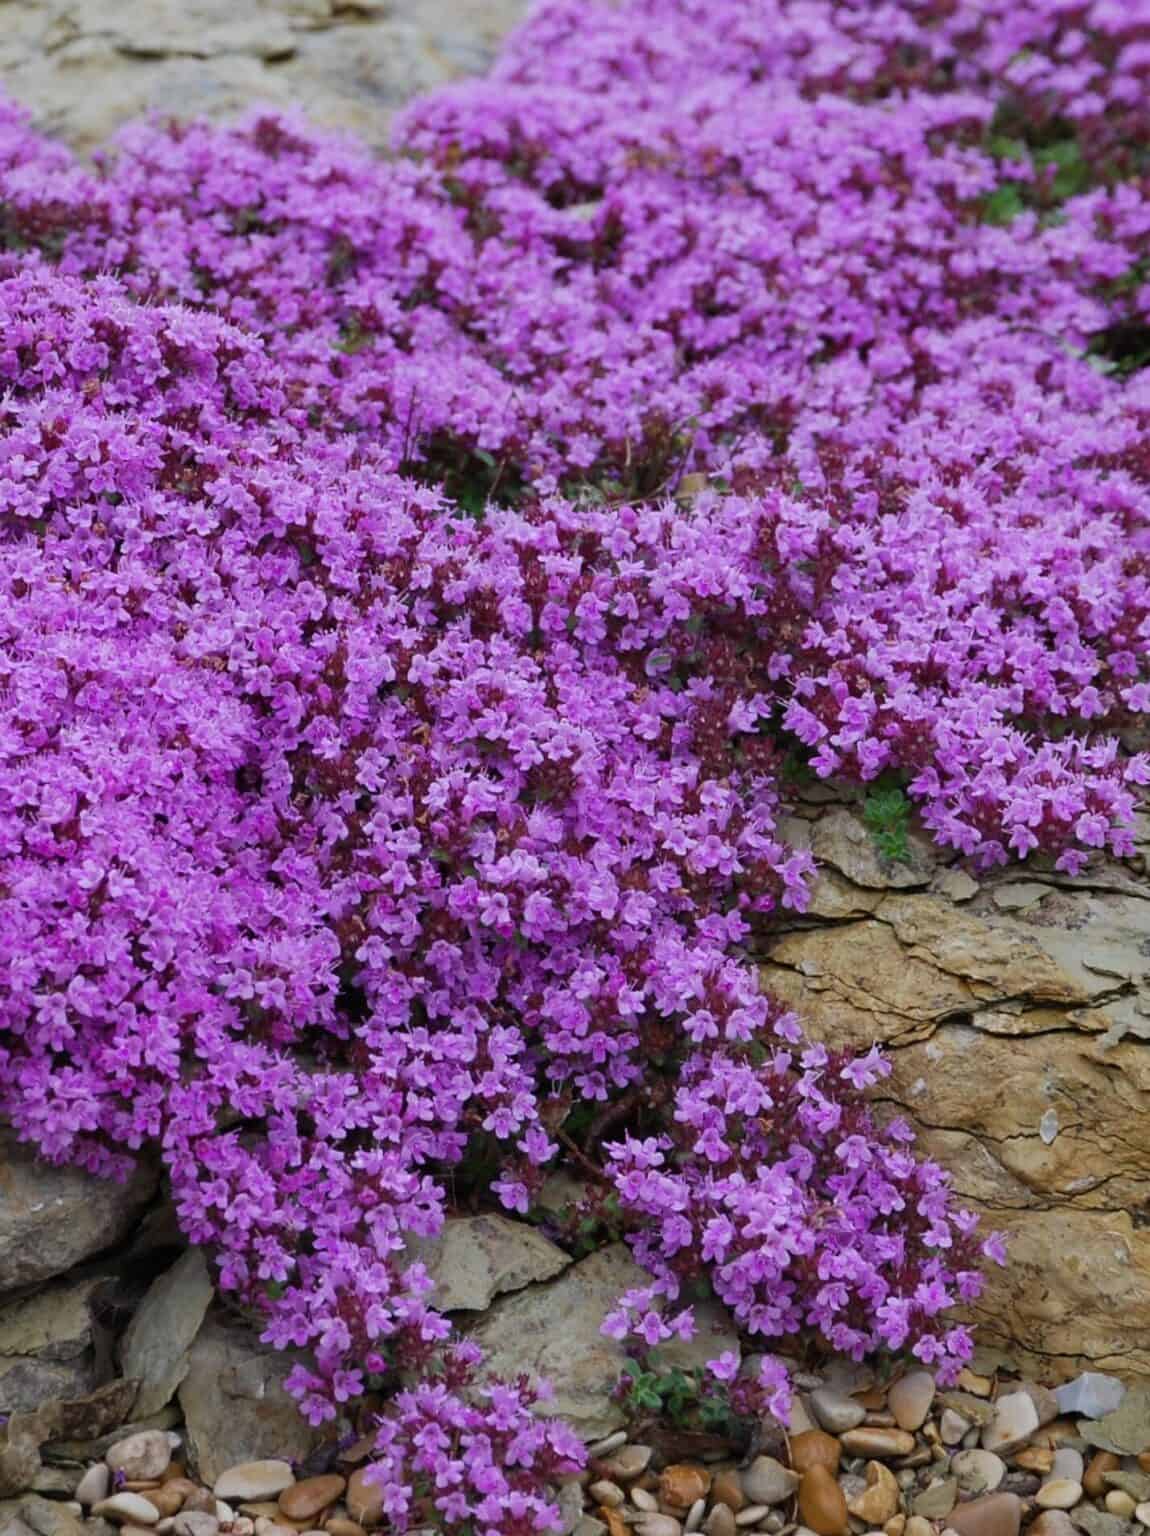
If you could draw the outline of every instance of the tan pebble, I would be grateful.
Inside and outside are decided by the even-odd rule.
[[[907,1431],[893,1428],[864,1428],[860,1427],[846,1432],[839,1437],[843,1449],[847,1454],[875,1459],[886,1459],[910,1455],[915,1449],[915,1440],[913,1435]]]
[[[706,1517],[703,1526],[704,1536],[734,1536],[737,1529],[736,1518],[730,1506],[725,1503],[716,1503]]]
[[[111,1471],[104,1463],[95,1463],[87,1469],[76,1488],[76,1497],[82,1506],[90,1506],[101,1501],[108,1496],[111,1484]]]
[[[160,1517],[155,1507],[142,1495],[129,1492],[119,1492],[93,1506],[91,1513],[95,1516],[102,1516],[116,1523],[150,1527],[155,1525]]]
[[[1139,1523],[1145,1527],[1150,1527],[1150,1502],[1144,1502],[1136,1506],[1135,1513],[1135,1518]]]
[[[726,1468],[715,1474],[712,1481],[711,1494],[713,1504],[723,1504],[736,1514],[745,1507],[747,1502],[738,1473],[734,1469]]]
[[[1091,1498],[1098,1499],[1103,1498],[1108,1489],[1104,1479],[1107,1472],[1117,1470],[1120,1466],[1120,1458],[1115,1454],[1099,1450],[1091,1459],[1086,1468],[1082,1481],[1084,1490]]]
[[[706,1502],[704,1498],[697,1499],[687,1514],[683,1527],[685,1536],[690,1536],[701,1528],[706,1509]]]
[[[1138,1454],[1137,1459],[1137,1463],[1141,1471],[1150,1472],[1150,1450],[1146,1450]]]
[[[790,1457],[792,1466],[798,1473],[805,1473],[818,1465],[837,1473],[842,1453],[842,1447],[838,1439],[820,1430],[815,1429],[800,1433],[790,1440]]]
[[[1041,1509],[1070,1510],[1083,1499],[1083,1488],[1081,1483],[1067,1478],[1056,1478],[1043,1484],[1035,1496],[1035,1501]]]
[[[347,1484],[344,1477],[334,1474],[305,1478],[279,1494],[278,1505],[280,1512],[291,1521],[309,1521],[313,1527],[316,1517],[324,1510],[333,1505],[344,1493]]]
[[[735,1525],[740,1528],[754,1526],[770,1512],[768,1506],[762,1505],[749,1505],[735,1517]]]
[[[651,1447],[637,1444],[625,1444],[604,1461],[604,1470],[607,1476],[618,1481],[631,1481],[641,1476],[646,1472],[651,1460],[653,1452]]]
[[[153,1536],[158,1527],[148,1527],[129,1524],[120,1525],[120,1530],[123,1536]]]
[[[213,1490],[217,1498],[232,1502],[244,1502],[276,1499],[280,1493],[294,1483],[295,1476],[289,1463],[281,1459],[265,1459],[235,1465],[227,1470],[217,1479]]]
[[[980,1397],[986,1398],[990,1396],[993,1388],[993,1382],[992,1378],[978,1374],[967,1368],[963,1368],[956,1379],[956,1385],[959,1389]]]
[[[150,1493],[149,1492],[158,1488],[162,1485],[157,1477],[148,1479],[137,1479],[133,1480],[125,1479],[120,1486],[121,1491]]]
[[[164,1484],[179,1479],[187,1480],[187,1472],[185,1464],[178,1460],[173,1460],[169,1464],[161,1479]]]
[[[1079,1443],[1079,1433],[1077,1421],[1067,1418],[1058,1418],[1042,1427],[1032,1438],[1031,1443],[1057,1450],[1060,1446],[1069,1442]]]
[[[1044,1475],[1050,1472],[1054,1462],[1054,1451],[1048,1447],[1038,1446],[1026,1446],[1011,1458],[1013,1465],[1023,1470]]]
[[[173,1536],[217,1536],[222,1522],[214,1516],[199,1512],[183,1512],[174,1517],[172,1526]]]
[[[1027,1536],[1079,1536],[1079,1531],[1068,1514],[1064,1511],[1048,1510],[1040,1512],[1027,1530]]]
[[[166,1477],[161,1485],[163,1489],[174,1493],[177,1492],[185,1499],[198,1489],[199,1485],[182,1474],[174,1477]]]
[[[353,1520],[368,1528],[379,1524],[382,1519],[382,1489],[376,1481],[367,1481],[365,1469],[358,1469],[351,1477],[348,1484],[346,1499],[348,1510]]]
[[[845,1497],[833,1473],[824,1465],[815,1465],[805,1472],[798,1494],[798,1508],[801,1521],[818,1536],[848,1536],[848,1511]]]
[[[329,1536],[366,1536],[364,1528],[356,1522],[343,1515],[337,1515],[327,1519],[324,1527]]]
[[[927,1371],[915,1371],[903,1376],[891,1386],[888,1395],[888,1405],[898,1427],[907,1431],[915,1431],[922,1427],[927,1418],[934,1399],[935,1385],[933,1377]]]
[[[1136,1501],[1132,1496],[1120,1489],[1113,1489],[1105,1495],[1105,1506],[1108,1512],[1124,1519],[1129,1519],[1134,1516],[1136,1508]]]
[[[666,1467],[659,1478],[658,1493],[660,1503],[677,1512],[685,1512],[701,1497],[705,1497],[711,1486],[712,1476],[709,1470],[700,1465],[692,1463],[678,1463]]]
[[[260,1500],[258,1501],[246,1501],[240,1504],[239,1508],[242,1513],[253,1518],[266,1518],[275,1520],[280,1513],[278,1502],[273,1500]]]
[[[650,1514],[640,1517],[636,1527],[641,1536],[681,1536],[682,1526],[678,1519],[666,1514]]]
[[[630,1498],[636,1508],[646,1512],[656,1512],[659,1507],[658,1500],[650,1490],[642,1487],[636,1486],[631,1489]]]
[[[884,1536],[904,1536],[907,1523],[907,1516],[900,1512],[889,1519],[883,1526]]]
[[[104,1459],[112,1472],[122,1472],[126,1480],[141,1482],[149,1481],[158,1482],[171,1463],[172,1448],[165,1431],[158,1430],[143,1430],[129,1436],[111,1446]]]
[[[934,1536],[934,1527],[931,1521],[920,1515],[911,1515],[907,1520],[903,1536]]]
[[[883,1525],[897,1513],[899,1507],[900,1493],[899,1485],[892,1472],[879,1461],[871,1460],[866,1467],[866,1490],[848,1504],[849,1513],[857,1519],[863,1520],[870,1529]]]
[[[609,1536],[629,1536],[629,1529],[618,1510],[611,1506],[598,1506],[597,1512],[600,1519],[608,1526]]]
[[[608,1480],[600,1480],[591,1484],[588,1490],[589,1496],[598,1503],[612,1507],[617,1507],[623,1504],[625,1496],[621,1488],[616,1484]]]
[[[149,1500],[156,1508],[162,1517],[173,1516],[181,1510],[184,1503],[185,1495],[180,1485],[164,1484],[149,1495]]]

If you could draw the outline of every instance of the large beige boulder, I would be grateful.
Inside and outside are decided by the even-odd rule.
[[[921,1148],[951,1170],[959,1193],[1010,1236],[1010,1269],[996,1273],[975,1311],[982,1338],[1049,1372],[1080,1368],[1150,1373],[1150,895],[1138,859],[1130,867],[1106,865],[1078,880],[1015,868],[980,881],[917,850],[912,866],[885,870],[859,853],[861,822],[840,807],[819,813],[795,835],[821,859],[813,911],[802,923],[768,941],[763,981],[797,1011],[811,1032],[833,1044],[863,1046],[878,1038],[888,1049],[894,1073],[882,1089],[886,1112],[905,1114],[921,1131]]]

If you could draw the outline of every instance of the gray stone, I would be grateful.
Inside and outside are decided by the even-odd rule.
[[[568,1256],[531,1225],[494,1214],[447,1219],[440,1234],[435,1239],[414,1239],[407,1244],[406,1259],[424,1263],[436,1287],[431,1297],[438,1310],[485,1311],[497,1296],[554,1278],[571,1262]]]
[[[811,1393],[808,1402],[811,1409],[821,1428],[832,1434],[840,1434],[853,1429],[862,1424],[866,1416],[866,1410],[854,1399],[825,1387],[820,1387]]]
[[[50,1400],[79,1398],[97,1385],[91,1298],[102,1282],[97,1278],[65,1281],[42,1288],[34,1294],[10,1301],[0,1309],[0,1409],[9,1414],[31,1410]]]
[[[89,1467],[83,1475],[75,1490],[75,1498],[85,1507],[89,1507],[100,1502],[109,1495],[111,1480],[111,1472],[105,1462],[98,1462]]]
[[[914,1498],[912,1508],[915,1515],[932,1520],[945,1519],[952,1511],[957,1501],[958,1483],[954,1477],[947,1477],[931,1484]]]
[[[187,1448],[192,1466],[206,1484],[213,1485],[223,1472],[236,1463],[274,1458],[303,1462],[337,1427],[329,1424],[322,1429],[309,1428],[282,1383],[296,1362],[293,1356],[260,1343],[256,1329],[209,1316],[190,1351],[188,1371],[177,1392],[186,1423]]]
[[[127,1184],[95,1178],[78,1169],[53,1167],[41,1162],[9,1132],[0,1132],[0,1292],[39,1285],[120,1241],[128,1233],[157,1186],[156,1168],[143,1163]]]
[[[1058,1388],[1055,1393],[1060,1412],[1095,1419],[1103,1417],[1119,1408],[1125,1394],[1125,1384],[1114,1377],[1102,1373],[1089,1371]]]
[[[1090,1444],[1119,1455],[1136,1455],[1150,1447],[1150,1386],[1140,1386],[1129,1389],[1118,1408],[1099,1419],[1082,1421],[1079,1426],[1080,1435]]]
[[[549,1378],[556,1395],[540,1407],[541,1412],[565,1417],[585,1439],[602,1436],[624,1421],[623,1408],[613,1393],[627,1355],[625,1344],[605,1337],[600,1331],[603,1318],[625,1290],[646,1283],[648,1277],[634,1262],[624,1245],[615,1243],[566,1268],[555,1280],[499,1298],[471,1329],[472,1338],[486,1351],[486,1368],[494,1375],[513,1377],[521,1373]],[[737,1338],[728,1318],[728,1332],[720,1337],[704,1324],[691,1342],[695,1359],[710,1359],[724,1347],[722,1340]],[[671,1351],[654,1351],[656,1364],[664,1364]],[[692,1351],[684,1346],[673,1358],[692,1359]]]
[[[1060,1446],[1054,1453],[1050,1476],[1057,1478],[1067,1478],[1081,1482],[1084,1474],[1085,1466],[1084,1459],[1080,1451],[1071,1446]]]
[[[93,1515],[103,1517],[117,1524],[129,1524],[139,1526],[153,1526],[159,1519],[159,1511],[143,1495],[128,1491],[113,1494],[93,1507]]]
[[[1139,1504],[1150,1500],[1150,1473],[1127,1468],[1104,1473],[1103,1480],[1108,1487],[1118,1489],[1128,1494]]]
[[[759,1455],[742,1474],[743,1489],[750,1503],[773,1506],[791,1497],[797,1489],[800,1481],[799,1475],[784,1466],[772,1457]]]
[[[40,1536],[82,1536],[81,1522],[60,1503],[32,1493],[21,1501],[20,1510],[21,1518]]]
[[[1070,1519],[1077,1528],[1086,1532],[1088,1536],[1129,1536],[1131,1528],[1128,1522],[1122,1518],[1107,1512],[1085,1501],[1070,1512]]]
[[[193,1247],[151,1285],[133,1318],[120,1345],[124,1374],[142,1382],[135,1412],[148,1415],[164,1407],[172,1398],[189,1369],[189,1352],[213,1297],[213,1283],[201,1250]]]

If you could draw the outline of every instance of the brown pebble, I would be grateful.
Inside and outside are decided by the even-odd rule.
[[[154,1505],[162,1518],[172,1516],[181,1511],[185,1500],[185,1490],[180,1482],[161,1485],[148,1495],[150,1503]]]
[[[819,1536],[848,1536],[848,1512],[845,1496],[834,1475],[827,1466],[816,1464],[805,1472],[798,1494],[798,1508],[801,1522]]]
[[[1023,1470],[1044,1475],[1050,1471],[1053,1465],[1053,1452],[1049,1447],[1037,1446],[1028,1446],[1019,1451],[1011,1458],[1013,1465]]]
[[[900,1500],[900,1487],[894,1475],[882,1462],[870,1461],[866,1468],[866,1490],[850,1502],[848,1508],[851,1515],[863,1521],[870,1530],[882,1526],[898,1512]]]
[[[1117,1470],[1120,1466],[1120,1458],[1115,1454],[1099,1450],[1090,1460],[1085,1470],[1082,1481],[1084,1490],[1090,1498],[1097,1499],[1103,1498],[1108,1488],[1104,1478],[1106,1473]]]
[[[617,1510],[608,1506],[599,1506],[597,1512],[598,1516],[608,1527],[609,1536],[630,1536],[629,1527]]]
[[[1002,1492],[988,1495],[957,1506],[947,1518],[947,1526],[962,1536],[1018,1536],[1021,1520],[1022,1502],[1014,1493]]]
[[[686,1511],[700,1498],[705,1497],[711,1487],[712,1475],[705,1467],[691,1463],[677,1463],[665,1468],[659,1479],[658,1494],[660,1502],[677,1511]]]
[[[314,1522],[315,1518],[323,1510],[334,1504],[343,1494],[347,1484],[342,1476],[331,1474],[304,1479],[285,1490],[279,1496],[278,1503],[279,1511],[290,1520]]]
[[[332,1536],[366,1536],[365,1529],[356,1522],[345,1516],[334,1516],[325,1521],[325,1530]]]
[[[747,1501],[737,1472],[731,1468],[726,1468],[714,1475],[711,1487],[712,1503],[725,1505],[736,1515],[746,1506]]]
[[[162,1482],[166,1484],[180,1480],[187,1481],[187,1472],[185,1464],[180,1461],[171,1461],[162,1478]]]
[[[194,1485],[190,1492],[186,1494],[181,1512],[215,1514],[218,1500],[212,1491]]]
[[[167,1490],[179,1491],[182,1497],[186,1498],[190,1494],[199,1486],[184,1474],[175,1477],[165,1478],[162,1487]]]
[[[1150,1449],[1137,1454],[1137,1464],[1141,1470],[1150,1473]]]
[[[790,1441],[791,1466],[798,1472],[805,1473],[817,1466],[827,1469],[833,1474],[837,1472],[842,1454],[842,1448],[838,1439],[820,1430],[812,1429],[794,1436]]]

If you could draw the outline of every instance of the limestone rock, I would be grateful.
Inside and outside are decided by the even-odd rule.
[[[278,107],[300,107],[322,126],[352,129],[377,145],[386,146],[391,112],[415,95],[444,81],[486,67],[500,38],[525,12],[524,0],[245,0],[7,0],[0,36],[0,72],[20,81],[18,94],[32,108],[38,124],[87,149],[105,138],[126,119],[154,109],[181,117],[205,115],[218,119],[261,102]]]
[[[302,1462],[325,1437],[322,1431],[309,1428],[282,1383],[295,1362],[291,1356],[259,1343],[257,1330],[209,1315],[190,1352],[188,1370],[177,1392],[186,1421],[187,1446],[192,1465],[204,1483],[212,1486],[224,1471],[240,1462],[290,1458]]]
[[[431,1300],[442,1311],[484,1311],[496,1296],[553,1278],[569,1265],[569,1256],[530,1225],[493,1214],[448,1219],[437,1238],[412,1240],[407,1246],[407,1259],[424,1263],[436,1285]]]
[[[556,1391],[554,1397],[540,1407],[542,1412],[567,1418],[587,1438],[606,1434],[624,1421],[623,1411],[612,1395],[627,1354],[624,1345],[601,1334],[601,1321],[625,1290],[644,1283],[646,1277],[621,1243],[601,1249],[563,1271],[555,1280],[499,1298],[471,1329],[473,1338],[484,1349],[491,1374],[513,1377],[521,1372],[548,1377]],[[728,1318],[725,1332],[716,1333],[707,1319],[720,1324],[722,1313],[706,1311],[694,1340],[654,1352],[656,1363],[685,1363],[712,1358],[726,1348],[736,1347],[736,1336]]]
[[[124,1374],[142,1381],[135,1411],[142,1416],[155,1412],[170,1401],[189,1369],[189,1352],[214,1294],[212,1280],[200,1249],[190,1249],[151,1285],[131,1321],[120,1347]]]
[[[8,1414],[32,1410],[49,1400],[79,1398],[97,1385],[91,1300],[101,1283],[99,1277],[61,1282],[0,1306],[0,1408]]]
[[[128,1184],[98,1179],[76,1169],[53,1167],[37,1160],[31,1149],[17,1142],[12,1132],[0,1131],[0,1293],[19,1288],[37,1286],[120,1241],[126,1235],[155,1190],[158,1178],[155,1168],[143,1162]]]
[[[884,1041],[894,1070],[882,1093],[891,1110],[921,1127],[921,1151],[951,1169],[958,1195],[1008,1234],[1009,1269],[995,1272],[969,1315],[987,1344],[1003,1347],[1022,1365],[1071,1375],[1076,1367],[1122,1376],[1150,1374],[1150,1225],[1146,1221],[1145,1147],[1150,1144],[1150,986],[1146,891],[1118,865],[1103,865],[1079,882],[1045,873],[1018,902],[1017,877],[991,877],[959,906],[939,888],[868,891],[866,908],[837,912],[834,926],[806,923],[772,941],[762,975],[767,987],[801,1015],[812,1033],[839,1046]],[[810,846],[833,834],[808,829]]]
[[[1086,1372],[1059,1388],[1055,1394],[1059,1409],[1062,1413],[1079,1415],[1091,1419],[1100,1418],[1120,1407],[1125,1392],[1125,1384],[1117,1378],[1096,1372]]]

